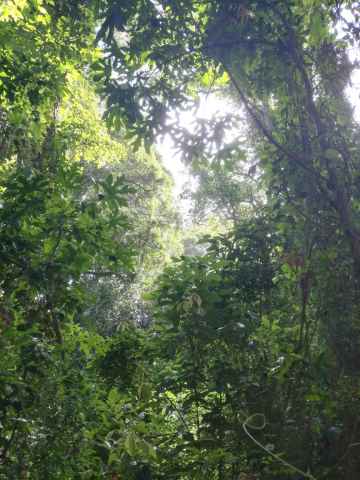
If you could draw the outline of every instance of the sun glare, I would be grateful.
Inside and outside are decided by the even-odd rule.
[[[171,174],[174,180],[174,195],[180,205],[180,209],[186,212],[191,206],[187,199],[182,199],[181,195],[185,187],[191,190],[196,187],[196,180],[191,175],[188,167],[182,162],[180,152],[177,151],[173,141],[169,134],[158,139],[156,146],[165,167]],[[234,113],[234,106],[228,99],[221,97],[215,93],[201,94],[198,108],[195,115],[193,111],[183,111],[174,113],[170,115],[171,119],[177,119],[180,126],[190,131],[194,123],[200,119],[210,120],[214,118],[218,115],[224,115]],[[234,132],[229,132],[226,136],[226,141],[231,141]]]
[[[196,180],[191,175],[188,167],[182,162],[180,153],[176,149],[173,141],[168,134],[157,140],[157,150],[160,154],[165,167],[171,174],[174,180],[174,196],[181,210],[185,215],[191,207],[191,202],[187,199],[182,198],[181,195],[185,187],[190,190],[196,189]],[[172,118],[178,118],[180,126],[191,130],[193,124],[199,119],[205,119],[210,120],[214,118],[219,114],[223,115],[235,112],[235,106],[227,99],[222,97],[215,93],[210,93],[201,95],[199,105],[195,115],[193,111],[183,111],[172,114]],[[346,93],[350,101],[354,108],[354,120],[360,123],[360,68],[356,68],[353,73],[350,84],[347,89]],[[351,48],[348,53],[351,61],[360,60],[360,48]],[[234,130],[227,135],[227,140],[230,141],[234,135]]]

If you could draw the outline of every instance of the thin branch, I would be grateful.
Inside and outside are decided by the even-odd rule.
[[[258,128],[270,143],[274,146],[288,158],[292,160],[314,176],[315,175],[318,179],[320,181],[326,182],[327,179],[325,178],[318,172],[305,163],[299,156],[294,153],[290,152],[282,145],[278,142],[269,130],[259,118],[254,108],[250,103],[228,66],[224,65],[224,67],[227,72],[232,83],[245,107],[246,110],[251,117]]]
[[[177,413],[187,432],[191,434],[190,428],[187,423],[182,413],[177,406],[173,401],[167,394],[167,392],[165,392],[164,395],[166,399]]]

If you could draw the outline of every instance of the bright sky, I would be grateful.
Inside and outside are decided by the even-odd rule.
[[[351,83],[347,91],[350,100],[354,107],[354,117],[356,121],[360,123],[360,67],[354,71],[352,76]],[[360,61],[360,48],[350,48],[349,51],[349,55],[351,62],[356,60]]]
[[[188,211],[191,205],[189,201],[180,198],[182,192],[185,186],[192,188],[197,184],[189,173],[189,169],[183,164],[180,158],[180,154],[176,150],[173,142],[169,135],[167,135],[157,142],[157,149],[163,160],[164,165],[171,173],[175,182],[174,194],[177,199],[184,214]],[[209,119],[213,118],[219,113],[222,115],[233,112],[233,106],[229,101],[214,94],[201,95],[199,107],[196,113],[183,111],[179,115],[179,119],[181,126],[191,130],[192,123],[199,119]]]
[[[185,215],[192,204],[187,200],[180,199],[180,196],[186,184],[191,187],[195,185],[194,181],[191,177],[187,168],[180,160],[180,154],[175,151],[174,144],[169,136],[166,136],[157,142],[157,148],[162,157],[165,166],[171,173],[175,182],[174,194],[180,208]],[[195,117],[192,112],[181,112],[179,116],[180,122],[182,126],[191,129],[192,122],[199,118],[211,119],[218,113],[223,115],[227,113],[232,113],[234,108],[231,103],[215,94],[210,94],[201,96],[200,106]],[[360,123],[360,68],[354,71],[351,81],[351,85],[348,88],[347,93],[354,107],[354,116],[356,121]],[[349,51],[349,56],[352,61],[357,59],[360,60],[360,48],[351,48]]]

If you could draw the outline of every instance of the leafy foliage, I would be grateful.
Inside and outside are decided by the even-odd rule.
[[[358,45],[358,1],[287,1],[99,0],[95,1],[12,0],[0,6],[0,262],[0,478],[149,480],[166,478],[226,480],[359,479],[359,277],[360,273],[359,160],[359,131],[345,92],[356,64],[350,62],[346,49]],[[171,180],[151,144],[157,134],[170,134],[199,182],[194,208],[200,220],[217,217],[197,248],[189,241],[202,227],[183,233],[185,254],[180,257],[179,218],[172,203]],[[189,128],[177,124],[176,113],[185,108],[195,112],[200,101],[215,89],[230,98],[237,109],[208,120],[201,118]]]

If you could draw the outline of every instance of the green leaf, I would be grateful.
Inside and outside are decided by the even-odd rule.
[[[134,432],[129,432],[125,439],[124,443],[124,447],[129,456],[133,457],[136,456],[137,452],[138,445],[139,443],[138,438]]]

